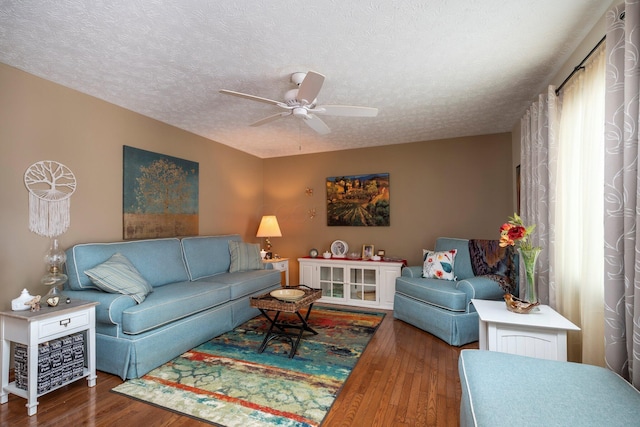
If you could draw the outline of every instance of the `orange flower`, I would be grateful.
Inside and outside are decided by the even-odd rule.
[[[535,225],[527,227],[523,224],[522,220],[515,212],[513,217],[509,218],[509,222],[503,224],[500,228],[500,240],[499,245],[500,247],[515,246],[518,241],[521,247],[527,247],[531,245],[527,241],[528,236],[535,230]]]

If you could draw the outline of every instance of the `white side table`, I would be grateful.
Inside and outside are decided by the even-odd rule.
[[[273,259],[264,259],[261,261],[265,264],[271,264],[274,270],[278,270],[285,273],[285,286],[289,286],[289,258],[275,258]]]
[[[567,357],[567,330],[581,330],[577,326],[546,305],[539,305],[539,311],[526,314],[519,314],[508,311],[504,301],[495,301],[472,299],[472,303],[479,315],[479,349],[484,350],[496,351],[539,358],[566,361]]]
[[[96,385],[95,342],[95,306],[99,303],[76,300],[67,304],[63,302],[56,307],[50,307],[43,303],[41,310],[34,312],[28,311],[10,311],[0,312],[0,357],[1,361],[0,380],[0,404],[7,403],[9,392],[27,399],[27,411],[29,416],[36,414],[39,396],[64,386],[83,377],[87,378],[88,386],[92,387]],[[38,345],[45,342],[70,335],[80,332],[85,332],[85,344],[86,364],[82,375],[40,394],[37,393],[38,368]],[[8,383],[11,346],[11,342],[27,345],[28,363],[28,385],[27,390],[19,389],[14,382]]]

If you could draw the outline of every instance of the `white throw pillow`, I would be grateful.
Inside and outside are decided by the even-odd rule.
[[[453,249],[446,251],[439,251],[439,252],[427,250],[423,250],[423,278],[431,278],[447,280],[456,280],[456,276],[454,274],[454,269],[455,257],[457,253],[457,249]]]

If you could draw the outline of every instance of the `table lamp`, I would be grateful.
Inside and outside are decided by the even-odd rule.
[[[266,215],[262,217],[256,236],[256,237],[265,238],[266,247],[267,253],[270,253],[272,246],[270,240],[271,237],[281,237],[282,235],[281,231],[279,227],[277,219],[275,215]]]

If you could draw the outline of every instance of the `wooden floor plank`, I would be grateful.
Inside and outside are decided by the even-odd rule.
[[[393,313],[386,310],[386,316],[343,388],[323,423],[323,427],[348,426],[395,426],[458,426],[460,391],[457,363],[461,348],[449,346],[441,340],[419,329],[393,318]],[[109,391],[123,381],[117,376],[98,372],[97,386],[90,389],[82,379],[40,398],[37,414],[29,418],[26,414],[25,400],[10,394],[8,403],[0,405],[0,425],[15,426],[42,427],[68,425],[98,427],[108,426],[195,427],[211,425]],[[478,348],[477,342],[462,348]]]

